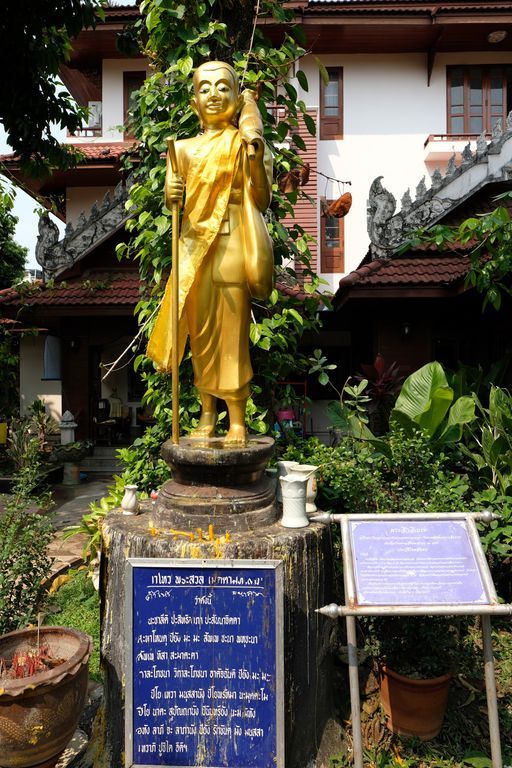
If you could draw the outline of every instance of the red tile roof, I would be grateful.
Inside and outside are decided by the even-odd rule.
[[[106,19],[112,17],[129,15],[135,17],[140,16],[140,12],[138,4],[134,5],[118,4],[119,5],[106,7],[104,11]]]
[[[20,292],[14,288],[10,288],[0,291],[0,304],[5,306],[22,304],[28,306],[79,306],[86,307],[106,305],[111,306],[135,305],[140,298],[141,282],[137,271],[131,270],[121,270],[117,273],[95,273],[89,278],[86,272],[81,277],[59,282],[50,287],[41,283],[34,283]]]
[[[125,142],[116,142],[69,144],[66,145],[74,148],[83,154],[86,162],[103,162],[111,164],[119,161],[124,154],[137,147],[137,142],[132,141]],[[19,158],[12,152],[12,154],[0,155],[0,162],[10,164],[16,164]]]
[[[72,146],[84,155],[87,160],[101,161],[103,160],[107,162],[118,161],[123,155],[131,150],[136,148],[137,143],[132,140],[127,142],[93,143],[73,144]]]
[[[117,272],[99,273],[85,273],[79,277],[56,283],[50,287],[39,281],[31,284],[20,292],[15,288],[0,289],[0,306],[18,306],[22,304],[28,306],[77,306],[86,307],[106,305],[113,306],[134,305],[140,300],[142,284],[138,272],[134,270],[121,269]],[[290,287],[278,281],[276,287],[283,294],[302,301],[310,296],[303,292],[299,286]]]
[[[433,5],[427,0],[309,0],[303,4],[306,9],[312,9],[316,10],[325,9],[333,10],[333,7],[340,9],[346,9],[357,8],[364,11],[377,10],[417,10],[417,6],[425,6],[430,9]],[[512,3],[502,0],[466,0],[443,0],[436,0],[436,6],[439,6],[439,10],[449,11],[454,10],[501,10],[510,8]]]
[[[396,258],[388,260],[375,260],[358,268],[341,279],[339,284],[341,289],[346,289],[356,286],[370,286],[374,287],[393,286],[439,286],[451,284],[465,277],[469,267],[469,260],[467,256],[450,254],[439,257]]]

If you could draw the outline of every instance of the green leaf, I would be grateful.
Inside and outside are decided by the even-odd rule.
[[[316,136],[316,124],[310,114],[304,113],[303,115],[303,119],[305,124],[308,131],[311,136]]]
[[[448,425],[458,425],[470,423],[475,419],[475,401],[473,397],[467,396],[462,396],[456,400],[450,409],[448,417]]]
[[[297,310],[293,308],[289,308],[288,310],[288,314],[292,316],[301,327],[304,323],[304,320]]]
[[[284,87],[288,96],[293,103],[296,103],[298,96],[297,92],[294,86],[289,83],[285,82]]]
[[[153,7],[148,14],[146,18],[146,26],[149,32],[150,32],[156,27],[160,20],[160,11],[157,7]]]
[[[432,437],[442,422],[447,413],[453,398],[453,391],[449,386],[442,367],[438,362],[431,362],[409,376],[404,383],[391,415],[391,421],[399,414],[403,414],[423,429]]]
[[[303,70],[299,69],[298,69],[296,73],[296,76],[299,83],[302,89],[307,92],[309,88],[307,77]]]
[[[329,75],[324,65],[319,58],[315,56],[314,59],[318,67],[320,74],[321,79],[324,85],[324,86],[328,86],[329,82]]]
[[[297,148],[303,151],[306,151],[306,147],[305,143],[303,139],[299,134],[293,133],[291,138],[293,142]]]
[[[492,760],[488,758],[485,754],[478,752],[474,752],[472,751],[465,754],[462,760],[462,764],[465,765],[471,766],[471,768],[492,768]]]
[[[261,332],[259,326],[255,323],[251,323],[250,327],[250,331],[249,331],[251,343],[254,345],[258,342],[261,336]]]
[[[185,76],[189,75],[192,70],[193,66],[193,60],[191,56],[186,56],[178,60],[177,64],[178,68]]]
[[[285,140],[289,132],[290,127],[288,123],[283,121],[281,122],[280,122],[276,129],[276,131],[278,138],[281,142]]]

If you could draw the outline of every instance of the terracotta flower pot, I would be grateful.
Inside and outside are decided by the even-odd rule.
[[[381,700],[387,719],[387,727],[393,732],[408,736],[414,736],[423,741],[431,740],[440,732],[446,710],[451,674],[447,674],[432,679],[418,680],[401,675],[383,665],[380,669],[380,690]]]
[[[40,646],[47,646],[51,657],[66,660],[54,668],[25,678],[0,680],[0,759],[2,768],[27,768],[32,765],[41,768],[52,768],[74,734],[86,700],[88,677],[88,660],[92,650],[92,641],[86,634],[69,628],[59,627],[41,627],[39,633]],[[24,629],[0,636],[0,656],[9,663],[15,652],[37,647],[37,629]]]

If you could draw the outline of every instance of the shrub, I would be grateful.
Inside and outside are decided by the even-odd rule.
[[[48,513],[51,497],[46,493],[34,494],[40,478],[40,469],[37,440],[32,440],[28,443],[24,466],[17,474],[11,496],[6,499],[4,513],[0,518],[0,632],[5,633],[22,627],[35,620],[44,600],[46,592],[45,582],[49,575],[52,562],[47,551],[53,533],[52,520]]]
[[[284,459],[318,465],[318,506],[329,511],[354,513],[435,512],[454,512],[463,510],[469,491],[467,479],[454,473],[446,467],[447,459],[443,454],[436,454],[428,436],[418,429],[408,437],[399,427],[395,426],[387,436],[378,440],[378,449],[372,442],[345,437],[337,447],[327,447],[314,438],[291,445],[284,453]]]

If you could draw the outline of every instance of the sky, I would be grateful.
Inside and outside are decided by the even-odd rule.
[[[17,187],[13,213],[18,218],[14,238],[19,244],[28,248],[26,267],[30,269],[40,268],[35,259],[35,248],[38,232],[38,222],[39,218],[36,209],[41,208],[32,197],[21,190]],[[12,152],[11,148],[6,141],[6,134],[0,123],[0,154],[8,154]],[[52,214],[51,218],[59,227],[62,233],[64,232],[64,224]],[[57,130],[53,133],[58,136],[59,132]],[[6,177],[2,177],[3,182]]]

